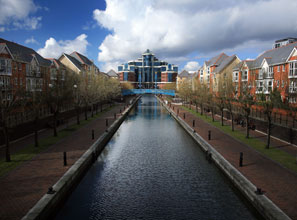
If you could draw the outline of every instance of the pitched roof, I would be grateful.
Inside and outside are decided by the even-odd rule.
[[[117,73],[112,69],[110,70],[109,70],[106,74],[111,77],[118,77]]]
[[[208,66],[219,65],[224,59],[228,57],[225,53],[222,53],[212,58],[208,61],[206,61],[206,65]]]
[[[75,51],[69,55],[73,57],[76,59],[82,64],[92,65],[93,63],[93,62],[83,55]]]
[[[253,64],[253,68],[260,68],[263,61],[266,57],[266,59],[269,64],[269,65],[273,65],[285,63],[288,58],[290,55],[293,49],[297,47],[297,42],[289,44],[288,44],[284,46],[266,51],[258,56],[255,60]]]
[[[61,68],[65,68],[65,65],[62,63],[57,59],[52,58],[48,58],[46,59],[50,60],[52,65],[56,65],[54,66],[58,69]]]
[[[0,43],[6,44],[12,54],[16,60],[27,63],[29,63],[32,61],[33,57],[34,55],[41,66],[50,66],[51,64],[52,63],[48,60],[44,58],[35,51],[32,49],[7,40],[0,38]]]
[[[81,63],[76,59],[72,56],[69,55],[65,53],[63,53],[62,57],[63,55],[67,58],[80,70],[81,70]]]
[[[218,73],[221,71],[227,66],[235,59],[236,59],[236,55],[231,55],[233,56],[226,57],[223,59],[222,60],[215,70],[215,71],[213,72]]]
[[[190,74],[188,71],[184,70],[177,76],[180,78],[192,78],[194,74]]]
[[[232,69],[235,70],[240,70],[245,63],[249,69],[252,69],[254,66],[254,60],[244,60],[240,62]]]

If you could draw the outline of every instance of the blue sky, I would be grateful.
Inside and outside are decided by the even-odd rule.
[[[52,0],[48,1],[40,0],[0,0],[0,37],[31,47],[45,57],[53,57],[58,58],[62,52],[70,53],[75,50],[84,54],[94,61],[102,71],[107,71],[111,68],[116,69],[117,65],[126,61],[138,58],[145,49],[151,49],[157,57],[178,65],[180,72],[184,67],[188,70],[196,70],[205,60],[222,52],[229,55],[236,54],[241,59],[256,58],[259,53],[271,48],[274,40],[286,37],[297,37],[297,21],[295,17],[297,9],[297,0],[291,0],[224,0],[183,0],[87,0],[83,1],[69,0]]]

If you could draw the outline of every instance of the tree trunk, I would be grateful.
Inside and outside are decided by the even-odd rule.
[[[38,139],[38,117],[36,117],[35,120],[34,125],[35,123],[34,130],[34,135],[35,147],[38,147],[39,146]]]
[[[249,138],[249,115],[246,115],[246,138]]]
[[[212,116],[212,120],[214,123],[214,108],[212,106],[211,110],[212,108],[212,114],[211,112]]]
[[[80,109],[78,106],[76,110],[77,116],[77,125],[81,124],[80,123]]]
[[[6,162],[11,162],[10,151],[9,135],[8,129],[5,125],[4,129],[5,143],[6,148],[5,151],[6,158]]]
[[[88,110],[88,106],[85,106],[85,120],[88,120],[87,112]]]
[[[196,112],[197,114],[198,112],[197,103],[195,104]]]
[[[94,117],[94,104],[92,104],[91,107],[91,117]]]
[[[225,115],[223,115],[224,113],[222,108],[221,111],[221,126],[224,126],[223,120],[223,116]]]
[[[200,114],[203,115],[203,104],[201,102],[200,106],[200,110],[201,108]]]
[[[231,126],[233,132],[234,130],[234,117],[232,111],[230,111],[231,119]]]
[[[102,112],[102,103],[100,106],[100,112]]]
[[[266,121],[268,121],[267,136],[267,142],[266,149],[269,149],[270,145],[270,141],[271,131],[271,118],[267,118],[269,119]]]
[[[96,111],[96,116],[98,113],[98,103],[96,103],[95,107]]]
[[[58,136],[57,133],[57,113],[54,113],[54,118],[53,123],[54,121],[53,125],[54,135],[56,138]]]

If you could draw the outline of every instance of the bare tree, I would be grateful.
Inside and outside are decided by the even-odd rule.
[[[255,103],[254,97],[252,96],[251,91],[251,85],[246,83],[244,84],[242,84],[241,87],[239,96],[239,100],[240,106],[243,111],[246,123],[246,138],[249,138],[250,120],[249,120],[251,112],[252,107]]]
[[[0,93],[0,128],[2,131],[4,135],[5,143],[5,152],[6,162],[10,162],[11,161],[10,150],[10,139],[9,135],[10,131],[14,125],[12,124],[10,120],[11,116],[15,114],[17,110],[22,111],[24,107],[25,103],[24,94],[24,89],[22,88],[18,88],[14,90],[8,88],[4,88]],[[7,86],[11,87],[11,84]]]
[[[282,104],[281,96],[279,91],[275,88],[272,92],[271,90],[270,93],[267,97],[264,93],[259,94],[258,97],[258,104],[263,107],[263,110],[266,117],[267,125],[267,139],[266,148],[269,149],[270,145],[270,140],[272,124],[272,113],[274,109],[280,107]]]

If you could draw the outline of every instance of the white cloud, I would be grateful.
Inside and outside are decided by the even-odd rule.
[[[0,27],[0,32],[5,32],[5,27]]]
[[[33,1],[34,0],[0,0],[0,25],[10,26],[9,27],[8,29],[33,29],[33,30],[39,27],[40,27],[40,22],[42,18],[38,17],[31,16],[29,15],[35,12],[39,9],[38,5],[37,7]]]
[[[33,36],[32,37],[25,40],[25,44],[39,44],[39,42],[35,40]]]
[[[191,72],[196,71],[197,71],[200,67],[199,63],[195,61],[189,61],[191,62],[187,62],[187,63],[184,67],[184,69]]]
[[[148,48],[152,50],[159,58],[163,58],[175,60],[190,56],[192,54],[202,56],[227,50],[232,51],[236,48],[249,48],[251,45],[246,42],[252,42],[256,45],[269,42],[271,46],[274,39],[296,35],[297,29],[297,22],[295,18],[297,7],[297,1],[293,0],[253,0],[249,1],[241,0],[236,1],[232,0],[220,1],[222,0],[186,0],[182,1],[178,0],[124,0],[106,0],[106,10],[93,10],[93,17],[99,25],[111,31],[111,32],[100,45],[98,57],[99,62],[116,63],[138,58],[140,54]]]
[[[52,38],[52,37],[47,40],[46,39],[45,46],[42,48],[38,49],[38,53],[47,58],[57,58],[63,53],[71,53],[74,51],[76,51],[82,54],[86,54],[88,44],[89,44],[87,40],[87,35],[83,34],[81,34],[73,40],[64,40],[56,41],[56,39]]]

